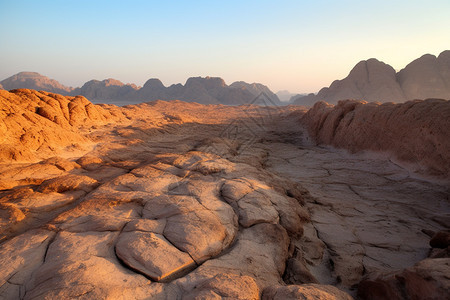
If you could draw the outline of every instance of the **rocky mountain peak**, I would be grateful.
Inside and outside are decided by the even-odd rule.
[[[265,103],[268,104],[280,105],[282,103],[281,102],[278,96],[271,91],[268,87],[262,84],[258,83],[252,83],[250,84],[243,81],[236,81],[231,84],[230,87],[235,88],[243,89],[247,90],[251,93],[252,93],[255,98],[263,93],[269,98],[271,103]]]
[[[222,88],[227,87],[226,83],[225,82],[222,78],[218,77],[212,77],[208,76],[206,77],[190,77],[186,82],[185,87],[201,86],[207,90],[209,90],[217,88]]]
[[[49,78],[40,74],[36,72],[20,72],[0,82],[4,89],[9,90],[23,88],[38,90],[43,90],[54,93],[58,93],[66,95],[72,91],[72,88],[63,85],[57,81]]]
[[[448,66],[450,65],[450,50],[445,50],[447,51],[443,51],[437,58],[438,62],[441,64]]]
[[[3,88],[8,89],[26,88],[30,89],[41,90],[68,95],[81,95],[93,101],[111,103],[120,105],[151,101],[156,100],[182,100],[188,102],[196,102],[206,104],[223,104],[228,105],[247,104],[252,102],[262,91],[271,97],[274,104],[280,104],[278,97],[272,93],[268,87],[258,83],[248,84],[244,82],[240,82],[241,89],[239,90],[234,86],[228,86],[222,78],[218,77],[192,77],[187,80],[185,85],[179,84],[174,84],[166,88],[159,79],[153,78],[148,80],[141,89],[133,84],[125,84],[118,80],[111,78],[103,80],[91,80],[85,83],[82,87],[74,89],[65,87],[53,80],[34,72],[22,72],[2,81]]]
[[[46,77],[36,72],[29,72],[23,71],[25,72],[20,72],[12,76],[12,78],[18,80],[22,80],[28,78],[37,78]]]
[[[148,80],[147,80],[143,87],[145,89],[164,89],[165,87],[161,81],[162,80],[160,80],[156,78],[152,78]]]
[[[415,60],[409,64],[397,74],[397,78],[400,85],[404,92],[407,99],[416,99],[437,98],[450,99],[450,66],[449,51],[445,51],[448,53],[442,52],[439,59],[435,56],[430,54],[426,54]]]
[[[450,99],[450,51],[446,50],[437,57],[430,54],[426,54],[413,61],[398,73],[389,65],[376,59],[372,58],[367,60],[361,61],[352,69],[347,77],[341,80],[336,80],[328,87],[322,88],[316,96],[298,97],[295,101],[296,104],[303,105],[311,105],[322,100],[334,104],[340,100],[351,99],[365,100],[370,102],[374,101],[385,102],[402,102],[408,100],[434,98]]]
[[[374,58],[369,58],[371,59],[361,61],[357,64],[355,66],[350,72],[347,78],[358,81],[359,80],[369,81],[370,77],[377,76],[382,76],[384,75],[390,77],[395,76],[395,70],[389,65]]]
[[[109,78],[104,80],[101,82],[105,85],[103,86],[124,86],[125,84],[118,80],[111,78]]]

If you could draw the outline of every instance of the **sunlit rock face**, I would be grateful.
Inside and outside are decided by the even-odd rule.
[[[0,105],[2,109],[0,113],[0,159],[10,161],[27,159],[31,160],[47,156],[58,148],[74,152],[88,146],[90,142],[78,129],[83,126],[102,126],[120,119],[122,114],[118,111],[116,115],[98,106],[94,105],[82,96],[72,97],[67,97],[47,92],[22,89],[9,92],[0,90]]]
[[[445,277],[447,237],[448,188],[437,181],[420,179],[410,176],[411,171],[383,157],[371,157],[316,145],[305,132],[318,116],[325,121],[322,127],[333,132],[339,116],[367,106],[358,102],[344,103],[339,115],[330,106],[319,106],[307,113],[299,107],[282,107],[204,105],[179,101],[158,101],[123,107],[93,104],[83,97],[72,97],[31,90],[0,91],[0,138],[0,298],[5,299],[51,299],[55,298],[118,299],[261,299],[349,299],[353,296],[370,294],[374,284],[383,281],[387,287],[396,277],[368,277],[400,270],[408,282],[428,273],[426,286],[432,286],[434,295],[442,295],[449,279]],[[442,102],[433,100],[416,103],[432,108]],[[418,126],[435,130],[432,124],[418,120]],[[215,79],[208,88],[214,90],[224,84]],[[421,295],[420,291],[408,290],[410,297]],[[313,121],[307,127],[300,123],[308,118]],[[387,105],[391,113],[397,112],[397,106]],[[429,256],[431,235],[433,251]],[[438,141],[441,135],[431,135]],[[158,86],[153,80],[149,85]]]

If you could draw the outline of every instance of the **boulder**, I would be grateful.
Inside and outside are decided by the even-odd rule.
[[[125,232],[121,234],[115,247],[116,254],[127,266],[147,276],[153,280],[158,281],[170,279],[185,273],[196,266],[195,262],[188,253],[181,251],[175,247],[162,235],[157,233],[133,231],[134,232]]]

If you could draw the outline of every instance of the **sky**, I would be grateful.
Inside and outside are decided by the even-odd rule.
[[[427,53],[436,55],[450,48],[450,0],[415,1],[345,1],[287,1],[283,0],[273,1],[166,1],[64,0],[44,1],[0,0],[0,80],[22,71],[33,71],[57,80],[65,85],[76,87],[89,80],[112,78],[142,86],[149,78],[159,78],[166,85],[185,82],[187,78],[195,76],[220,76],[229,84],[235,81],[258,82],[269,86],[273,91],[286,90],[295,93],[316,92],[336,79],[343,79],[357,62],[374,57],[400,70],[413,60]]]

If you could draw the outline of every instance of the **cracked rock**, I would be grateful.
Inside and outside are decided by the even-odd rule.
[[[149,232],[124,232],[120,234],[118,241],[115,247],[116,254],[123,262],[131,268],[140,272],[155,281],[159,281],[179,276],[192,268],[196,265],[194,261],[189,254],[181,251],[172,245],[165,237],[160,234]]]

